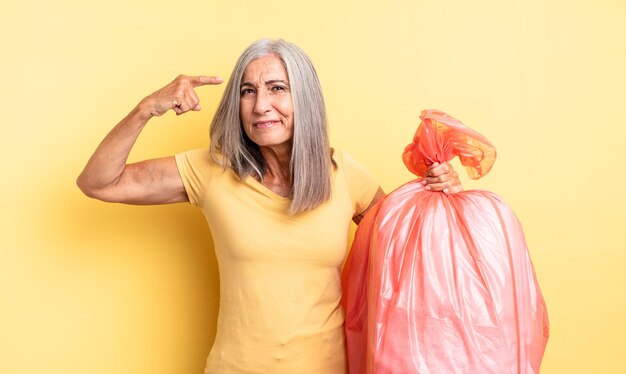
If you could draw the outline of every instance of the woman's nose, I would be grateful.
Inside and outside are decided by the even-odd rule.
[[[256,96],[256,100],[254,108],[255,113],[259,114],[263,114],[271,110],[271,98],[269,94],[269,93],[264,90],[259,90]]]

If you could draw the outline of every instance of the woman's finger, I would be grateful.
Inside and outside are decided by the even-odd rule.
[[[428,168],[427,176],[433,177],[437,177],[450,172],[451,168],[447,162],[445,162],[441,164],[437,163],[433,163],[429,169]]]
[[[438,176],[432,176],[424,177],[421,181],[422,184],[425,185],[437,183],[444,183],[453,180],[458,180],[458,174],[454,171],[449,171],[448,173],[442,174]]]
[[[438,165],[433,164],[429,170],[426,177],[421,180],[421,182],[425,189],[431,191],[442,191],[447,194],[453,194],[462,191],[462,187],[456,171],[447,163],[437,164]]]
[[[179,97],[174,100],[174,104],[171,109],[178,115],[182,114],[190,110],[189,100],[184,96],[186,95],[176,95]]]
[[[458,185],[448,188],[444,188],[443,192],[448,195],[458,193],[463,191],[463,189],[462,185]]]
[[[449,186],[445,183],[431,183],[424,186],[425,191],[426,190],[435,192],[438,191],[442,191]]]
[[[201,76],[191,76],[179,75],[170,83],[143,99],[150,107],[151,114],[158,116],[162,115],[170,109],[179,115],[191,110],[197,111],[201,110],[200,101],[193,87],[210,84],[219,84],[223,82],[223,78],[219,77]]]
[[[177,106],[182,112],[181,114],[190,110],[191,109],[190,107],[189,100],[185,99],[183,99],[181,103]]]
[[[180,106],[175,106],[171,108],[173,109],[172,110],[178,115],[180,115],[184,113],[185,111],[182,110]]]
[[[196,87],[204,85],[215,85],[220,84],[224,81],[222,77],[208,76],[190,76],[186,78],[188,78],[190,82],[193,87]]]
[[[191,110],[198,111],[201,109],[200,105],[200,101],[197,95],[193,89],[188,90],[188,95],[189,105]]]

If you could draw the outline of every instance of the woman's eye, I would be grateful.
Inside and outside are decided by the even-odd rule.
[[[250,88],[245,88],[247,89],[243,89],[241,90],[241,94],[242,96],[246,95],[249,95],[254,93],[254,90]]]
[[[285,87],[281,86],[273,86],[272,89],[274,91],[285,91],[286,89]]]

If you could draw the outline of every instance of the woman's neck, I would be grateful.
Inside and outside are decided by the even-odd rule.
[[[283,196],[290,196],[292,192],[291,170],[291,159],[292,151],[291,144],[287,146],[273,147],[261,147],[260,150],[261,154],[264,158],[266,167],[265,174],[260,181],[262,184],[277,194]]]

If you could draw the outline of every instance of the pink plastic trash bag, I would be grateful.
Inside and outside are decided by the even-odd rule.
[[[425,190],[416,179],[405,184],[378,202],[359,224],[353,245],[342,274],[343,304],[346,310],[346,332],[350,373],[430,373],[434,374],[451,373],[538,373],[549,333],[546,307],[536,279],[521,226],[515,215],[501,198],[491,192],[476,190],[449,195]],[[495,160],[495,148],[486,138],[444,113],[429,109],[420,116],[422,121],[411,144],[405,148],[403,159],[408,168],[420,178],[432,163],[448,161],[457,155],[473,179],[480,178],[490,170]]]

